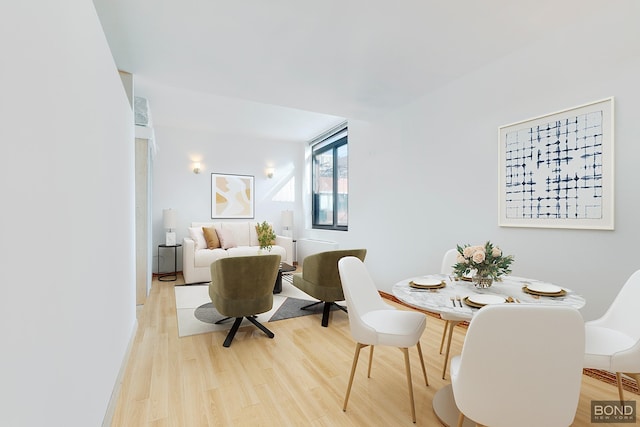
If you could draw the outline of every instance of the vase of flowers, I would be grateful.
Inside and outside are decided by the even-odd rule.
[[[457,277],[463,277],[468,274],[472,274],[472,280],[475,286],[479,288],[486,288],[491,286],[494,280],[499,280],[500,276],[511,273],[510,265],[513,261],[513,255],[504,256],[500,248],[488,241],[483,245],[478,245],[474,246],[468,245],[463,246],[457,245],[457,263],[453,265],[453,270]]]

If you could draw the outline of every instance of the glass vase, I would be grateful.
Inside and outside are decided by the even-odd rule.
[[[475,287],[480,289],[489,288],[492,284],[494,279],[489,276],[484,275],[480,274],[474,274],[472,277],[472,281]]]

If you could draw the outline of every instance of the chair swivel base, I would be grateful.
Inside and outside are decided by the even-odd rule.
[[[305,306],[301,307],[302,310],[305,310],[322,303],[324,303],[323,314],[321,324],[324,327],[328,327],[329,315],[332,305],[334,305],[346,313],[348,309],[334,302],[317,301],[317,302],[312,303]]]
[[[270,338],[274,338],[274,333],[272,332],[258,321],[255,316],[244,316],[246,317],[236,317],[234,323],[231,328],[223,344],[224,347],[229,347],[235,335],[239,328],[243,318],[245,318],[266,334]],[[229,318],[221,320],[215,323],[219,323]]]

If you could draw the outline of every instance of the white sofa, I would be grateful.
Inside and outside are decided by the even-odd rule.
[[[183,275],[186,283],[210,282],[210,264],[220,257],[258,255],[260,248],[256,228],[257,222],[242,221],[244,222],[221,222],[213,223],[193,222],[189,230],[188,236],[183,238]],[[212,227],[226,231],[231,231],[237,246],[226,249],[219,248],[215,249],[208,249],[204,237],[202,227]],[[293,238],[276,235],[275,246],[272,246],[271,253],[281,255],[282,261],[293,265]]]

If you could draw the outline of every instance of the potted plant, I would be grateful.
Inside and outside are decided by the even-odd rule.
[[[262,221],[264,222],[256,224],[256,228],[258,239],[260,246],[260,250],[265,250],[270,251],[272,247],[275,243],[276,236],[271,225],[266,221]]]

